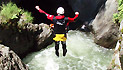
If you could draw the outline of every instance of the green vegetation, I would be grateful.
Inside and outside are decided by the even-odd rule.
[[[113,21],[116,23],[120,23],[123,19],[123,0],[118,0],[118,13],[115,13],[113,16]]]
[[[24,27],[25,23],[32,23],[33,19],[33,17],[32,17],[30,12],[24,11],[24,10],[17,7],[17,5],[11,2],[10,2],[6,4],[2,4],[2,6],[0,8],[1,12],[0,10],[0,24],[3,26],[9,28],[7,27],[11,26],[15,27],[20,28]]]

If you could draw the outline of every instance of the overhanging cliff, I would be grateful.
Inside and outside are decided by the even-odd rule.
[[[32,16],[36,17],[34,18],[34,22],[32,22],[38,24],[44,22],[42,23],[46,23],[48,24],[53,23],[49,20],[48,20],[44,14],[40,14],[35,8],[36,5],[39,5],[41,9],[42,9],[48,13],[50,14],[57,15],[56,12],[57,8],[60,6],[64,7],[65,9],[65,15],[70,17],[74,17],[74,13],[75,11],[79,11],[80,13],[79,17],[76,23],[77,24],[71,23],[70,25],[70,29],[75,29],[81,25],[83,24],[83,22],[92,20],[93,19],[94,19],[99,10],[100,7],[105,4],[106,0],[1,0],[0,4],[1,3],[3,2],[10,1],[15,2],[19,7],[24,8],[24,9],[29,11],[32,12]]]

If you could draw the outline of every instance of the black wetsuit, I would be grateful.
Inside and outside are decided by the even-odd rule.
[[[54,26],[54,32],[55,34],[53,35],[58,34],[64,34],[66,38],[66,32],[67,32],[65,28],[67,28],[67,25],[66,27],[68,20],[68,18],[67,17],[60,19],[56,19],[54,16],[53,20]],[[60,41],[55,41],[55,49],[56,51],[55,52],[58,57],[59,55],[59,47]],[[66,46],[66,41],[61,41],[62,46],[63,50],[63,56],[65,56],[67,51]]]
[[[57,16],[51,15],[47,13],[40,9],[39,8],[39,12],[42,13],[46,14],[47,18],[48,19],[52,21],[53,21],[54,25],[54,33],[57,34],[65,34],[65,38],[66,36],[66,28],[69,24],[71,22],[75,21],[75,20],[78,16],[80,14],[75,14],[75,17],[74,18],[66,17],[63,15],[59,15]],[[61,41],[63,48],[62,46],[63,50],[63,56],[65,56],[67,51],[66,46],[66,41]],[[59,44],[60,42],[59,41],[55,41],[55,45],[56,55],[59,56],[59,51],[58,53],[59,48]]]

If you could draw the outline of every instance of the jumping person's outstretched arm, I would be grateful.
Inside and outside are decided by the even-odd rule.
[[[75,17],[73,18],[68,17],[68,21],[67,25],[68,27],[69,23],[75,21],[76,17],[77,18],[79,14],[79,12],[75,12]]]
[[[39,6],[35,6],[35,7],[40,13],[44,13],[47,17],[47,19],[53,20],[54,15],[51,15],[40,9]]]
[[[77,18],[79,14],[79,12],[75,12],[75,17],[73,18],[68,17],[68,20],[72,22],[75,21],[76,17]]]

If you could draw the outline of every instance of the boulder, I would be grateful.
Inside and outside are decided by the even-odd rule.
[[[13,51],[8,48],[10,47],[5,46],[0,44],[0,70],[29,70],[27,66],[24,64],[18,56],[18,55],[13,52]]]
[[[43,31],[36,36],[36,39],[37,43],[36,41],[37,45],[37,49],[39,49],[39,50],[46,47],[53,42],[53,39],[52,39],[54,35],[53,36],[53,32],[52,29],[48,26],[50,25],[45,24],[41,23],[43,24],[39,24],[39,27],[41,27]]]
[[[0,27],[0,38],[1,44],[3,44],[10,47],[11,51],[12,50],[22,58],[24,57],[29,53],[34,51],[41,50],[41,49],[46,47],[48,45],[52,43],[52,39],[53,35],[52,37],[52,32],[49,26],[46,24],[40,23],[42,24],[36,24],[29,23],[25,25],[27,26],[26,27],[25,29],[21,29],[19,32],[18,29],[12,28],[12,27],[8,29],[6,29],[2,27]]]
[[[114,23],[112,19],[113,19],[113,14],[117,12],[118,4],[117,0],[107,0],[106,4],[102,7],[96,17],[92,23],[94,36],[95,37],[95,41],[97,44],[107,48],[114,48],[116,45],[116,41],[117,43],[119,33],[119,29],[118,25]]]

